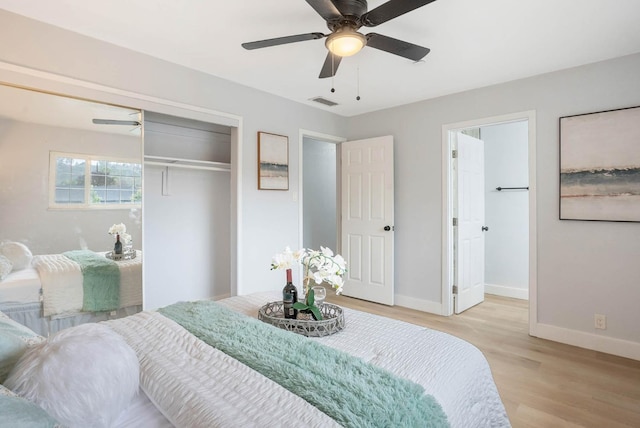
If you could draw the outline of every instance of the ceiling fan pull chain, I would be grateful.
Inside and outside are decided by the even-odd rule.
[[[357,71],[357,95],[356,100],[359,101],[360,101],[361,98],[359,94],[360,88],[360,77],[359,70],[359,66],[358,64]]]
[[[331,93],[335,93],[335,87],[334,82],[335,74],[334,63],[335,55],[331,53],[332,70],[331,71]]]

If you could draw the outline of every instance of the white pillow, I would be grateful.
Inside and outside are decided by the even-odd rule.
[[[0,414],[2,417],[0,420],[0,427],[4,427],[61,428],[59,424],[52,418],[41,408],[35,404],[17,395],[2,385],[0,385]]]
[[[0,281],[4,280],[9,274],[12,271],[13,265],[10,260],[6,257],[4,255],[0,254]]]
[[[10,260],[13,266],[13,271],[18,271],[30,266],[33,258],[32,253],[26,245],[18,242],[5,242],[0,245],[0,253]]]
[[[37,334],[25,326],[11,319],[4,313],[0,312],[0,383],[3,383],[20,358],[29,347],[37,345],[46,339]]]
[[[106,427],[111,426],[137,393],[139,385],[139,363],[135,353],[122,337],[104,324],[86,324],[60,331],[42,343],[26,351],[15,366],[4,384],[19,395],[34,402],[63,425],[69,427]]]

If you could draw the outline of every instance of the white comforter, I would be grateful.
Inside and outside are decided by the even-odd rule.
[[[296,425],[305,426],[331,426],[335,423],[326,416],[264,377],[209,347],[169,320],[161,321],[162,315],[144,312],[124,319],[109,321],[108,324],[121,333],[142,357],[142,388],[164,415],[176,426],[263,426],[283,426],[293,412],[298,417],[313,416]],[[410,324],[345,308],[346,329],[336,334],[314,340],[347,352],[420,384],[438,400],[447,415],[452,427],[509,427],[510,425],[487,362],[479,350],[467,342],[447,334]],[[255,317],[259,308],[266,303],[277,299],[278,293],[265,293],[226,299],[219,302],[235,310]],[[158,336],[151,332],[158,326],[166,331]]]
[[[482,353],[474,346],[463,340],[442,332],[376,315],[344,308],[346,328],[334,335],[314,339],[326,345],[342,350],[423,386],[426,392],[436,398],[447,415],[452,427],[470,428],[493,427],[509,427],[510,424],[487,361]],[[233,297],[219,302],[235,310],[255,317],[260,307],[269,301],[277,300],[278,294],[262,293],[240,297]]]
[[[310,427],[338,427],[333,420],[302,399],[243,364],[199,340],[173,321],[155,312],[143,312],[126,318],[106,322],[110,327],[123,336],[139,357],[141,369],[141,387],[150,399],[171,423],[178,427],[280,427],[285,420],[297,421],[295,425]]]
[[[43,315],[58,317],[77,314],[82,311],[83,303],[83,278],[81,268],[79,264],[61,254],[54,254],[50,255],[35,255],[32,263],[37,271],[41,281],[43,302]],[[118,261],[121,275],[120,292],[120,307],[127,307],[142,304],[142,279],[141,256],[140,251],[135,259]]]

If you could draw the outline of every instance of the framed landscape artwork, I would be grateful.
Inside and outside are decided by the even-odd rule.
[[[288,137],[264,132],[258,132],[258,189],[269,190],[288,190],[289,186],[288,161]]]
[[[640,106],[622,109],[586,114],[562,117],[559,121],[560,129],[560,220],[590,220],[640,222]]]

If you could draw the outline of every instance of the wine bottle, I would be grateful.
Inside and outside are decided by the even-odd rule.
[[[119,259],[122,258],[122,244],[120,240],[120,236],[121,235],[117,234],[116,243],[115,241],[114,250],[114,257],[115,259]]]
[[[292,269],[286,269],[286,276],[287,282],[283,290],[283,303],[284,317],[288,319],[295,319],[297,316],[297,310],[293,308],[293,304],[297,301],[297,288],[293,285],[292,280]]]

